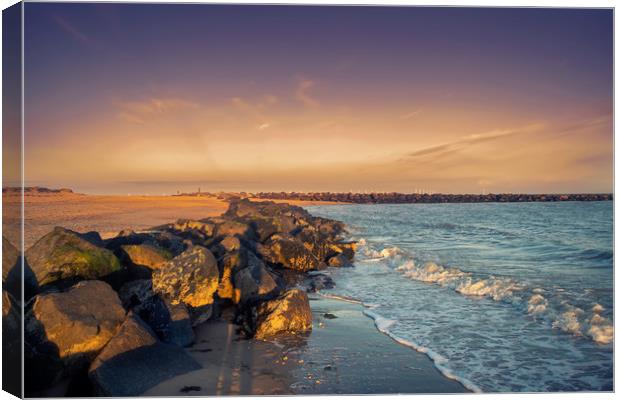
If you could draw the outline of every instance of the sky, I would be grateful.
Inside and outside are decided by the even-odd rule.
[[[610,192],[613,188],[612,10],[551,9],[293,6],[98,4],[25,3],[25,175],[27,184],[71,188],[84,193],[158,194],[200,190],[205,191],[427,191],[449,193],[555,193]]]

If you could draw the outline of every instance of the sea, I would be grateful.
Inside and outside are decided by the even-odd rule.
[[[321,291],[321,295],[361,303],[367,316],[373,320],[378,330],[405,346],[428,355],[439,371],[475,392],[613,391],[613,353],[614,339],[613,316],[613,201],[596,202],[435,204],[378,205],[323,205],[306,207],[312,214],[342,221],[348,225],[348,238],[359,243],[353,268],[331,268],[327,270],[336,283],[335,288]]]

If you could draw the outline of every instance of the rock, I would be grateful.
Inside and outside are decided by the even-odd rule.
[[[272,297],[279,291],[279,287],[273,275],[268,271],[263,262],[252,253],[248,253],[248,266],[235,273],[233,283],[234,281],[235,294],[234,303],[246,303],[250,301],[255,301],[259,299],[264,299]]]
[[[29,265],[24,262],[23,275],[21,263],[22,258],[18,249],[3,236],[2,241],[2,283],[3,289],[7,290],[14,298],[21,299],[22,280],[24,287],[24,298],[27,300],[37,293],[38,287],[37,279]]]
[[[181,348],[176,346],[159,342],[149,327],[138,317],[131,312],[122,324],[118,333],[107,344],[90,366],[88,375],[95,388],[96,395],[120,397],[127,396],[137,396],[159,383],[185,373],[202,368],[202,367]]]
[[[185,240],[190,242],[193,245],[199,245],[204,246],[211,242],[214,232],[215,224],[208,222],[183,219],[179,219],[176,223],[166,226],[167,230],[172,232]]]
[[[202,233],[206,237],[212,237],[214,234],[215,224],[209,222],[189,220],[178,220],[176,224],[174,224],[173,229],[183,232],[192,231],[198,231]]]
[[[323,274],[315,274],[308,277],[306,285],[307,287],[307,291],[312,292],[320,291],[321,290],[334,288],[335,284],[331,277],[327,275]]]
[[[2,240],[2,275],[3,283],[6,283],[9,279],[9,275],[14,272],[14,268],[17,267],[19,268],[18,261],[20,254],[19,250],[12,244],[3,235]],[[19,280],[19,277],[16,279]]]
[[[78,234],[85,240],[86,240],[99,247],[104,247],[105,243],[98,232],[94,231],[90,231],[88,232]]]
[[[279,265],[285,268],[303,272],[311,270],[321,269],[323,264],[313,255],[311,251],[306,248],[302,242],[289,235],[284,235],[278,234],[273,236],[263,245],[259,247],[259,252],[265,260],[273,264]]]
[[[230,219],[219,217],[214,218],[209,218],[208,221],[216,224],[214,236],[220,237],[225,236],[238,236],[250,239],[254,238],[254,232],[248,224]]]
[[[331,254],[334,250],[331,243],[323,235],[319,233],[318,229],[312,226],[307,226],[298,231],[295,235],[296,239],[302,242],[305,247],[320,261],[326,260],[329,254]]]
[[[256,330],[255,337],[259,339],[266,339],[281,334],[294,334],[306,332],[312,330],[312,315],[309,302],[307,295],[304,291],[297,289],[293,289],[286,292],[277,299],[268,301],[260,304],[257,308],[256,313]]]
[[[9,292],[3,289],[2,292],[2,315],[3,343],[6,341],[13,341],[15,338],[19,344],[21,333],[20,335],[21,328],[19,307],[17,302]],[[3,346],[3,350],[7,348]]]
[[[262,217],[274,218],[285,217],[291,217],[296,221],[295,225],[303,225],[309,221],[313,221],[314,217],[303,208],[285,203],[278,203],[271,201],[251,201],[247,199],[230,200],[229,207],[224,216],[232,218],[247,218],[254,219]]]
[[[120,247],[122,249],[126,258],[132,267],[133,272],[140,277],[148,278],[153,270],[157,269],[166,262],[173,258],[172,254],[168,251],[150,244],[140,244],[136,245],[124,245]]]
[[[345,231],[345,226],[342,222],[334,220],[318,217],[314,217],[314,226],[318,229],[319,233],[325,237],[330,241],[339,241],[342,235]]]
[[[119,296],[125,309],[132,311],[138,315],[142,320],[146,322],[162,341],[182,346],[187,346],[193,343],[195,336],[192,327],[189,313],[185,305],[181,303],[177,304],[173,304],[168,300],[161,297],[152,290],[152,283],[150,279],[143,279],[129,282],[122,287],[119,292]]]
[[[240,250],[242,247],[242,242],[238,237],[229,235],[224,237],[223,239],[216,243],[212,245],[209,249],[213,252],[215,256],[219,258],[223,256],[228,253]]]
[[[246,199],[230,201],[229,208],[224,216],[249,224],[256,233],[259,241],[264,242],[271,236],[278,233],[290,233],[302,225],[306,225],[313,217],[300,207],[292,206],[288,204],[281,204],[267,201],[263,202],[253,202]]]
[[[352,264],[348,257],[347,257],[342,253],[340,253],[328,259],[328,265],[331,267],[350,267],[353,265]]]
[[[234,301],[235,297],[233,278],[236,272],[247,266],[247,250],[243,249],[238,250],[227,253],[219,259],[218,264],[220,272],[220,280],[217,293],[219,298],[227,300]]]
[[[330,244],[330,248],[333,255],[340,254],[344,255],[351,263],[354,259],[355,252],[357,248],[357,242],[337,242]]]
[[[4,368],[2,368],[2,389],[18,397],[21,397],[21,356],[22,352],[21,339],[21,313],[18,304],[11,294],[5,290],[2,290],[2,364]]]
[[[26,349],[26,367],[29,385],[33,384],[31,388],[52,383],[63,377],[68,377],[87,367],[89,363],[114,335],[125,317],[125,312],[115,291],[105,282],[93,280],[80,282],[63,293],[51,293],[36,296],[32,308],[26,315],[25,327]]]
[[[120,250],[122,246],[133,245],[140,245],[144,244],[165,250],[173,256],[179,255],[181,253],[185,250],[185,246],[183,243],[183,239],[170,232],[153,231],[137,233],[130,230],[125,230],[120,232],[116,237],[104,241],[106,248],[116,251]]]
[[[214,302],[214,296],[219,286],[219,272],[216,259],[209,250],[201,246],[194,246],[163,265],[152,274],[153,290],[167,299],[173,304],[178,304],[182,303],[189,307],[194,325],[206,321],[211,315]]]
[[[96,279],[106,277],[121,270],[120,262],[115,255],[107,249],[96,246],[77,233],[57,226],[53,231],[43,237],[26,251],[26,260],[34,273],[40,287],[52,283],[61,283],[65,281]]]

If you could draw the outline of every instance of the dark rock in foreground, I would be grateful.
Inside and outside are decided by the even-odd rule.
[[[307,295],[305,292],[298,289],[292,289],[281,296],[277,299],[262,303],[258,306],[255,312],[256,316],[256,320],[255,324],[256,328],[255,337],[259,339],[266,339],[281,334],[296,334],[306,332],[312,329],[312,315]]]
[[[260,253],[266,261],[290,269],[303,272],[320,269],[325,266],[321,262],[311,251],[306,248],[303,243],[290,235],[277,234],[270,237],[259,249]]]
[[[156,385],[175,376],[201,368],[201,366],[180,347],[159,342],[156,336],[144,322],[134,314],[130,312],[117,333],[107,344],[91,365],[89,371],[89,376],[95,388],[95,393],[100,396],[137,396]]]
[[[192,320],[196,324],[206,321],[211,315],[214,303],[214,296],[219,286],[219,272],[216,259],[207,248],[200,246],[194,246],[160,267],[153,275],[153,290],[169,300],[173,304],[186,304],[192,313]]]
[[[22,258],[19,250],[3,236],[2,241],[2,279],[3,289],[8,291],[11,295],[17,299],[21,299],[22,281],[24,286],[24,296],[26,300],[30,298],[38,291],[38,285],[36,277],[29,265],[25,264],[22,272]]]
[[[112,252],[93,243],[80,234],[57,226],[53,231],[43,237],[26,251],[26,260],[36,277],[39,287],[52,283],[60,283],[64,281],[72,282],[76,280],[99,279],[108,276],[121,270],[119,260]]]
[[[80,282],[63,293],[50,293],[36,296],[31,310],[27,313],[25,323],[26,356],[27,364],[27,386],[34,387],[38,385],[44,386],[54,382],[61,378],[70,376],[87,367],[89,363],[114,335],[125,317],[125,312],[116,293],[107,283],[97,280]]]
[[[153,331],[157,334],[162,341],[182,346],[187,346],[193,343],[195,337],[187,307],[183,303],[173,304],[167,299],[162,298],[152,290],[152,282],[149,278],[127,282],[119,291],[119,296],[124,306],[128,311],[132,311],[148,324]]]

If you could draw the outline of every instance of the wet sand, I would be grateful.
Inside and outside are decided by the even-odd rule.
[[[313,330],[309,335],[281,338],[274,343],[244,339],[235,333],[235,327],[223,320],[209,322],[198,328],[196,343],[187,350],[204,368],[166,381],[146,392],[150,396],[285,394],[380,394],[413,393],[462,393],[467,391],[462,385],[441,375],[425,355],[403,346],[376,330],[372,320],[362,314],[363,306],[321,297],[315,295],[310,298],[313,311]]]

